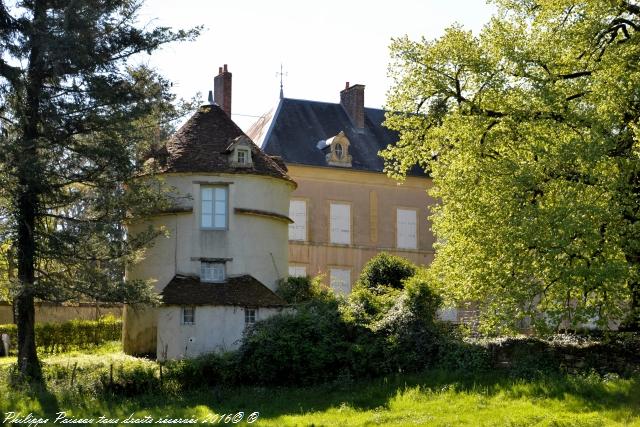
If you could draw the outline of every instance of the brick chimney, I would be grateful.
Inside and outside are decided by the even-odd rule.
[[[346,82],[346,88],[340,92],[340,103],[341,105],[348,115],[354,126],[358,129],[364,129],[364,124],[365,120],[364,113],[364,92],[365,86],[360,84],[349,86],[349,82]]]
[[[224,66],[219,68],[219,74],[214,79],[214,100],[229,117],[231,117],[232,86],[232,73],[228,71],[226,63]]]

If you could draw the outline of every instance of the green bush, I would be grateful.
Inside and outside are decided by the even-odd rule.
[[[387,365],[386,371],[413,371],[420,370],[435,364],[439,355],[440,347],[443,331],[436,323],[436,312],[441,303],[441,298],[433,292],[425,281],[416,277],[406,280],[405,288],[391,308],[385,312],[382,318],[374,327],[375,332],[382,344],[384,358],[382,362]]]
[[[239,350],[238,362],[241,369],[241,381],[248,383],[271,384],[308,384],[326,381],[334,378],[337,370],[344,365],[344,358],[349,346],[345,324],[339,316],[336,299],[325,301],[315,301],[299,307],[295,312],[281,314],[259,322],[247,333]]]
[[[315,300],[319,300],[330,299],[332,295],[332,290],[322,283],[323,276],[319,276],[312,278],[307,276],[303,277],[289,277],[279,282],[276,293],[285,300],[288,304],[299,304]]]
[[[35,328],[35,338],[39,351],[46,353],[50,353],[65,352],[71,350],[84,349],[103,344],[109,341],[121,340],[122,321],[111,316],[96,321],[86,320],[75,320],[59,323],[36,323]],[[11,352],[15,352],[17,340],[17,326],[13,324],[0,325],[0,334],[7,333],[11,338]]]
[[[378,277],[390,277],[391,270],[401,274],[386,284],[378,283],[373,287],[358,286],[348,299],[337,298],[316,280],[294,278],[281,285],[279,294],[294,304],[295,310],[257,323],[245,336],[238,355],[239,379],[245,383],[278,384],[307,384],[347,378],[359,378],[401,371],[415,371],[436,364],[443,330],[436,321],[435,315],[441,300],[423,279],[405,275],[418,270],[406,260],[384,254],[372,260],[365,274],[368,281],[373,271],[383,272]],[[393,269],[377,269],[381,263]]]
[[[389,287],[402,290],[404,281],[414,275],[417,271],[417,267],[405,258],[381,252],[366,263],[355,286],[369,289],[375,292],[379,289],[383,292],[385,288]]]

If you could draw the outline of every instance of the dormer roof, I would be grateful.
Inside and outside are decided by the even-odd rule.
[[[285,167],[265,153],[237,126],[218,105],[202,105],[189,119],[149,161],[154,163],[160,173],[231,173],[265,175],[290,180]],[[236,141],[241,141],[251,149],[252,163],[250,167],[234,167],[228,158],[229,154],[228,148]]]

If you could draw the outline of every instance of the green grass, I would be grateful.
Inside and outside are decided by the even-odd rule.
[[[116,344],[109,344],[90,354],[78,352],[48,357],[43,363],[65,368],[77,365],[79,374],[73,388],[66,379],[51,380],[47,389],[11,391],[5,381],[0,382],[0,412],[16,411],[25,415],[31,412],[49,417],[51,422],[58,411],[66,411],[68,416],[97,418],[102,415],[123,420],[133,413],[137,417],[148,415],[156,419],[165,416],[185,418],[194,417],[200,420],[212,415],[245,412],[245,416],[254,411],[261,413],[254,426],[371,426],[376,425],[407,426],[416,425],[439,426],[471,425],[490,426],[601,426],[605,425],[640,426],[640,380],[602,377],[596,375],[544,377],[529,381],[498,375],[469,375],[435,371],[414,375],[402,375],[361,382],[345,382],[305,388],[272,388],[250,387],[224,388],[165,394],[158,392],[130,397],[107,397],[77,389],[91,370],[108,369],[108,365],[131,364],[153,367],[156,363],[123,355]],[[8,364],[4,361],[0,370],[6,372]]]

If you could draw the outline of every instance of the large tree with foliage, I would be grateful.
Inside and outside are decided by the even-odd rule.
[[[146,283],[124,281],[121,268],[156,234],[153,230],[135,237],[125,235],[124,224],[126,218],[158,207],[165,200],[153,187],[132,178],[142,172],[144,151],[167,130],[167,121],[176,114],[168,82],[148,67],[132,64],[139,54],[149,53],[166,43],[193,38],[198,30],[176,31],[161,27],[143,27],[135,21],[142,2],[135,0],[23,0],[8,5],[0,0],[0,119],[2,126],[0,150],[0,197],[8,202],[2,219],[11,231],[9,238],[15,250],[17,276],[12,288],[18,323],[18,369],[26,377],[39,378],[39,366],[34,339],[34,299],[60,301],[83,299],[131,302],[148,302],[154,297]]]
[[[416,42],[403,37],[392,42],[390,72],[395,81],[388,98],[389,117],[386,124],[401,133],[400,143],[384,152],[388,173],[401,178],[411,166],[418,163],[430,171],[439,203],[433,214],[433,225],[438,238],[437,253],[431,272],[454,301],[476,301],[481,307],[483,324],[489,330],[507,330],[530,318],[537,329],[575,327],[594,318],[604,327],[609,319],[626,318],[627,325],[638,327],[640,238],[640,2],[621,0],[500,0],[498,14],[475,36],[455,25],[437,40]]]

